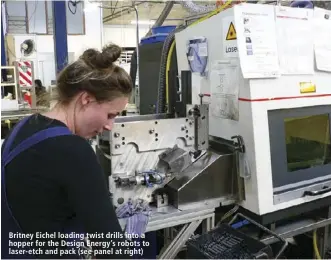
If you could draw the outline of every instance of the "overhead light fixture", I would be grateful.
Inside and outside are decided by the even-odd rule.
[[[156,21],[150,20],[138,20],[138,24],[141,25],[153,25],[155,22]],[[135,20],[131,20],[131,24],[137,24],[137,21]]]

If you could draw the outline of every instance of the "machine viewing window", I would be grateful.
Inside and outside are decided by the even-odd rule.
[[[272,110],[268,111],[270,149],[273,184],[273,188],[279,193],[294,190],[298,187],[308,186],[321,181],[330,176],[331,168],[331,107],[328,105],[320,105],[322,106],[304,107],[286,109]]]
[[[330,125],[329,114],[323,114],[321,115],[305,116],[301,117],[285,118],[284,120],[286,144],[287,162],[287,168],[288,172],[292,172],[324,165],[327,164],[331,164],[331,153],[330,130]]]

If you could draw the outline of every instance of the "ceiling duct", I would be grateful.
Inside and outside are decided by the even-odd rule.
[[[189,12],[193,14],[196,14],[208,12],[216,9],[216,4],[200,4],[195,1],[191,0],[182,0],[178,2],[182,5],[183,9],[184,8]]]
[[[156,27],[161,26],[164,22],[168,16],[171,10],[174,5],[174,1],[168,1],[166,4],[166,5],[162,12],[156,21],[153,26],[153,28]],[[151,28],[146,35],[146,37],[151,35]]]

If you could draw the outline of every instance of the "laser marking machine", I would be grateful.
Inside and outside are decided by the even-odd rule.
[[[250,52],[261,51],[263,42],[277,47],[277,33],[280,29],[287,32],[283,27],[290,26],[290,22],[286,23],[277,22],[276,28],[277,13],[294,11],[286,8],[269,5],[241,4],[188,28],[176,34],[176,46],[179,71],[191,69],[187,54],[187,42],[197,36],[202,36],[208,39],[208,51],[207,76],[195,75],[191,84],[197,88],[196,93],[211,93],[209,117],[209,134],[229,141],[233,135],[242,136],[245,147],[243,159],[246,167],[242,167],[240,175],[244,177],[244,198],[240,205],[257,216],[308,203],[311,207],[315,202],[317,207],[331,204],[331,147],[330,143],[331,109],[331,90],[329,86],[331,79],[331,73],[314,69],[314,59],[310,62],[311,72],[303,75],[289,74],[277,66],[288,52],[270,47],[275,53],[267,53],[265,64],[258,64],[255,59],[247,56]],[[218,94],[213,85],[218,84],[225,78],[219,77],[218,82],[213,81],[213,75],[217,74],[222,75],[222,69],[227,73],[232,73],[227,80],[235,82],[231,86],[238,89],[238,117],[235,121],[230,117],[224,117],[218,103],[222,99],[212,98]],[[312,17],[314,10],[296,9],[295,15]],[[253,76],[253,70],[267,73],[267,75]],[[239,63],[236,73],[228,69]],[[314,48],[304,50],[314,57]],[[199,103],[197,94],[192,97],[193,103]],[[276,62],[268,60],[268,56],[276,56]],[[268,24],[264,27],[256,24],[263,21]],[[265,35],[270,35],[270,30],[275,34],[264,40]],[[304,35],[309,43],[311,34]],[[224,67],[217,70],[217,63]],[[263,20],[260,16],[270,16]],[[260,66],[253,68],[248,68],[251,60],[251,67]],[[269,28],[268,32],[262,30]],[[290,60],[291,56],[285,57]],[[259,32],[254,34],[254,30]],[[244,77],[245,72],[248,77]]]
[[[292,29],[287,22],[277,22],[277,13],[281,18],[284,12],[293,15],[289,9],[270,5],[240,4],[193,25],[175,34],[178,71],[173,77],[169,74],[169,97],[176,96],[168,102],[176,103],[176,113],[125,117],[117,118],[112,131],[103,133],[99,138],[97,153],[109,178],[109,187],[116,207],[133,198],[148,201],[156,214],[148,227],[148,231],[186,223],[192,220],[189,226],[185,225],[186,233],[178,232],[185,242],[173,242],[176,248],[173,254],[166,251],[161,258],[171,258],[188,239],[201,222],[203,216],[212,218],[207,225],[209,230],[213,228],[215,207],[239,203],[242,211],[264,225],[271,224],[288,216],[299,214],[331,206],[331,90],[329,84],[331,80],[331,72],[317,69],[314,63],[314,44],[306,51],[307,66],[295,67],[279,44],[279,30]],[[296,10],[295,16],[312,18],[314,10]],[[329,209],[328,219],[314,224],[323,227],[331,223],[331,213]],[[180,79],[179,86],[170,87],[170,83],[174,82]],[[209,100],[202,100],[201,96],[210,96]],[[306,34],[308,43],[312,35]],[[284,64],[293,66],[285,70]],[[170,110],[175,106],[171,103]]]

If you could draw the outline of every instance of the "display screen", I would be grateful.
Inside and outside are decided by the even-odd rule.
[[[327,164],[331,164],[330,123],[329,114],[321,114],[323,115],[318,115],[302,117],[288,118],[284,119],[285,129],[286,146],[287,158],[287,167],[289,172],[316,167]]]

